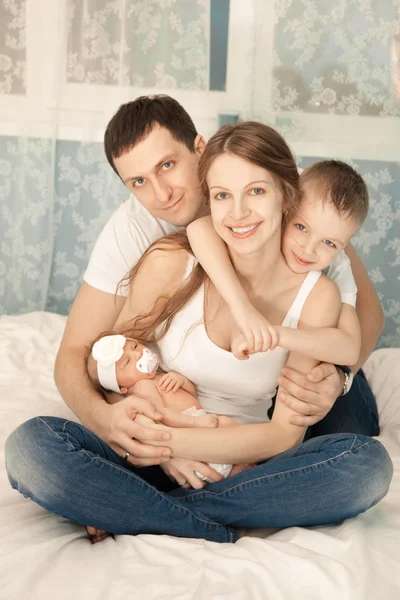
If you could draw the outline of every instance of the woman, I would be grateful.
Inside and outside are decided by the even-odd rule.
[[[210,462],[261,463],[228,479],[211,484],[198,491],[155,482],[159,468],[132,469],[101,440],[77,424],[68,423],[68,442],[73,450],[65,462],[65,468],[72,470],[80,493],[74,505],[65,505],[63,490],[59,491],[51,463],[45,465],[52,503],[46,502],[46,493],[33,499],[43,506],[76,521],[113,533],[154,533],[235,542],[238,537],[236,527],[279,527],[333,523],[366,510],[386,494],[392,474],[391,462],[383,446],[374,439],[352,435],[335,435],[316,438],[301,444],[305,429],[290,423],[291,410],[278,401],[270,424],[265,422],[278,375],[285,362],[306,373],[316,362],[293,352],[289,357],[282,347],[239,363],[228,350],[237,330],[231,314],[191,254],[185,234],[181,233],[163,239],[152,246],[133,270],[130,293],[116,327],[137,338],[156,342],[164,368],[180,372],[195,383],[199,400],[208,411],[230,416],[242,426],[202,431],[170,428],[173,459],[163,468],[183,485],[194,476],[187,468],[191,458]],[[216,230],[228,245],[235,269],[253,304],[273,324],[304,327],[335,326],[340,308],[340,299],[335,285],[319,273],[297,274],[289,270],[280,252],[282,217],[295,209],[298,198],[298,174],[291,152],[280,135],[265,125],[245,123],[234,127],[223,127],[210,141],[200,162],[200,178],[209,192],[212,218]],[[366,472],[370,481],[367,489],[363,476]],[[58,491],[60,502],[53,502]]]

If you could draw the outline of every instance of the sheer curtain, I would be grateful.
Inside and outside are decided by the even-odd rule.
[[[370,210],[368,219],[353,242],[364,263],[381,299],[387,318],[385,331],[380,341],[380,346],[400,346],[400,2],[396,0],[341,0],[333,3],[320,0],[277,0],[271,3],[260,1],[257,6],[254,71],[255,80],[252,115],[277,127],[296,153],[299,165],[303,167],[325,158],[339,158],[353,165],[364,177],[370,192]],[[263,54],[259,49],[264,44]]]
[[[101,142],[105,126],[120,104],[141,94],[170,93],[190,112],[199,131],[208,139],[222,121],[234,122],[237,116],[265,121],[278,128],[290,143],[301,167],[326,157],[339,157],[356,166],[367,180],[371,196],[371,215],[354,242],[380,295],[388,319],[381,345],[400,345],[400,19],[400,0],[247,0],[56,0],[0,0],[0,312],[13,313],[44,309],[66,314],[79,287],[93,243],[107,218],[128,194],[105,160]]]
[[[105,160],[102,145],[104,130],[108,121],[121,104],[141,94],[171,93],[188,109],[199,129],[207,138],[217,129],[219,113],[243,104],[244,92],[241,79],[229,77],[231,84],[227,85],[228,26],[233,31],[248,20],[241,0],[80,0],[0,0],[0,312],[11,314],[44,309],[66,314],[80,286],[82,275],[95,239],[108,217],[129,194]],[[237,46],[229,49],[231,69],[244,64]]]

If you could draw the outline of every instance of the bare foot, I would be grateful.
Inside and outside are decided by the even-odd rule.
[[[112,535],[112,534],[105,531],[90,526],[86,526],[86,529],[91,542],[93,544],[103,541],[103,540]]]
[[[218,416],[214,414],[207,414],[196,417],[194,417],[194,427],[205,428],[216,428],[218,425]]]

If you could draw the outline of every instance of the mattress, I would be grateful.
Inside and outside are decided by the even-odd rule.
[[[9,433],[22,422],[36,415],[53,415],[77,420],[63,402],[53,382],[53,365],[65,324],[65,317],[45,312],[38,312],[19,316],[2,316],[0,323],[0,600],[38,600],[44,598],[106,600],[138,599],[155,600],[205,599],[339,600],[399,599],[400,592],[400,349],[382,349],[373,353],[364,369],[377,397],[381,427],[380,439],[390,453],[395,469],[389,493],[378,505],[361,515],[334,526],[303,528],[294,527],[279,531],[251,530],[235,544],[221,544],[195,539],[183,539],[162,535],[116,536],[93,546],[81,526],[49,513],[10,488],[4,467],[4,443]]]

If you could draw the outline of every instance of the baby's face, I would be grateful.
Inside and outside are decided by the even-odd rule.
[[[345,248],[360,226],[358,222],[352,218],[339,215],[333,204],[327,200],[323,202],[310,182],[302,188],[302,199],[299,212],[285,227],[282,240],[282,251],[286,261],[291,270],[297,273],[303,273],[322,270],[326,268],[340,251]]]
[[[136,383],[144,379],[154,379],[156,372],[148,374],[140,372],[137,368],[137,362],[141,357],[146,346],[134,340],[127,339],[125,343],[123,355],[116,363],[116,375],[117,381],[122,393],[126,393],[127,390]]]

